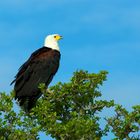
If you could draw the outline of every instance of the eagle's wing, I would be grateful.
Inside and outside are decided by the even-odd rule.
[[[14,81],[15,83],[15,88],[14,86],[15,92],[15,99],[19,99],[18,100],[21,106],[23,104],[25,99],[28,98],[36,100],[41,96],[39,88],[38,90],[38,85],[41,83],[45,83],[47,87],[48,86],[52,79],[54,75],[57,71],[59,66],[60,53],[52,51],[53,50],[46,50],[46,48],[42,48],[33,53],[29,59],[22,65]]]

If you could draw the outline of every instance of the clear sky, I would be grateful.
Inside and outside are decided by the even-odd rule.
[[[56,33],[61,34],[64,38],[60,43],[61,55],[62,53],[60,68],[52,83],[53,84],[59,81],[65,82],[68,81],[74,71],[80,69],[88,70],[90,72],[98,72],[101,70],[105,70],[109,71],[108,80],[103,86],[102,91],[104,99],[112,99],[129,109],[136,104],[140,104],[140,0],[61,0],[11,0],[1,0],[0,3],[0,76],[0,91],[5,91],[8,93],[13,87],[9,85],[21,64],[28,58],[33,51],[43,46],[45,36],[49,34]]]

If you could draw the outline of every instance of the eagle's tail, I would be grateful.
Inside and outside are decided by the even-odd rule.
[[[36,102],[34,99],[28,97],[24,97],[23,99],[23,97],[19,100],[19,104],[23,110],[27,113],[29,113],[31,109],[35,106]]]

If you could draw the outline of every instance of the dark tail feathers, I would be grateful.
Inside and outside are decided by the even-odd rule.
[[[35,106],[36,102],[33,98],[25,97],[23,99],[23,97],[17,101],[19,101],[19,104],[23,110],[27,113],[29,113],[31,109]]]

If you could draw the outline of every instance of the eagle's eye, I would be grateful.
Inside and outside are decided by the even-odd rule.
[[[55,39],[57,36],[54,36]]]

